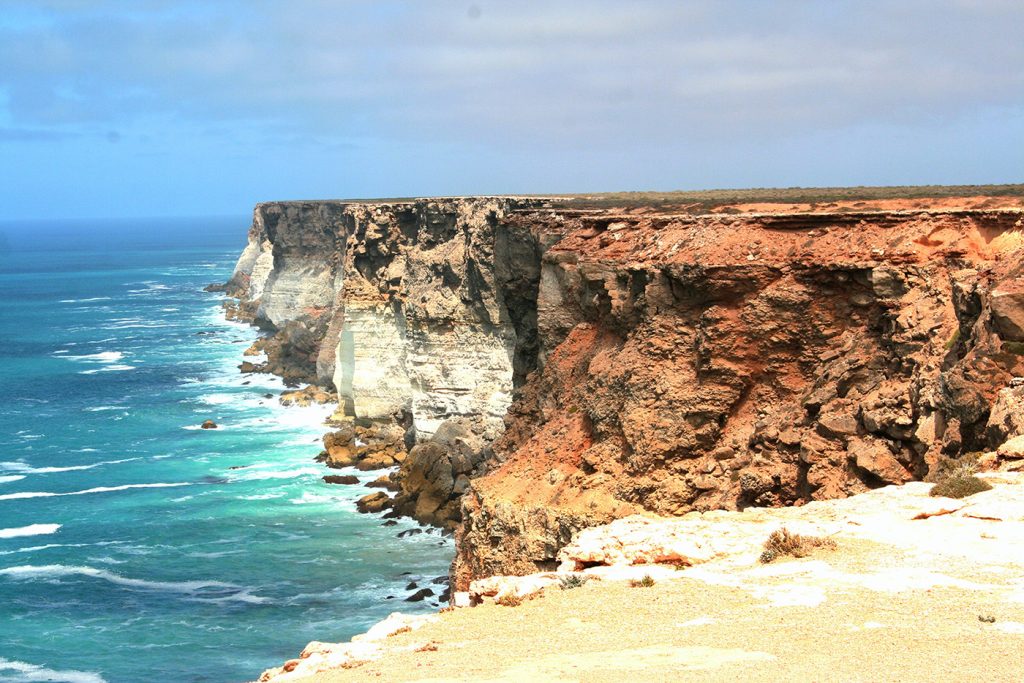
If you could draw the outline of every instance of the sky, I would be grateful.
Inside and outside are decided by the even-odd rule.
[[[589,0],[405,0],[0,0],[0,219],[247,214],[258,200],[852,185],[1005,183],[1024,181],[1024,2],[1017,0]]]

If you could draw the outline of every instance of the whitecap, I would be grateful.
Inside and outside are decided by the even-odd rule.
[[[237,400],[236,396],[229,394],[209,394],[198,397],[198,401],[208,405],[221,405],[231,403]]]
[[[25,463],[16,461],[0,462],[0,473],[5,473],[9,472],[22,475],[33,474],[44,474],[74,471],[87,470],[107,465],[118,464],[142,459],[139,457],[128,458],[106,461],[85,465],[81,465],[58,467],[34,467]],[[95,451],[95,449],[81,449],[82,452],[86,452]]]
[[[121,410],[125,408],[122,406],[94,406],[83,409],[88,412],[99,412],[115,410]]]
[[[291,499],[290,502],[297,505],[304,504],[318,504],[335,502],[341,499],[332,496],[317,494],[306,491],[300,497]]]
[[[24,547],[6,551],[0,551],[0,555],[7,555],[31,552],[35,552],[55,548],[77,548],[99,546],[120,545],[124,543],[123,541],[103,541],[94,543],[80,543],[68,544],[54,543],[37,546]]]
[[[274,499],[282,497],[288,494],[282,492],[274,493],[257,494],[237,497],[238,500],[257,501]]]
[[[10,660],[0,657],[0,679],[14,683],[52,682],[57,681],[64,683],[106,683],[105,679],[97,673],[72,670],[55,670],[36,665],[23,662]]]
[[[288,479],[312,475],[317,476],[322,475],[322,469],[311,467],[303,467],[298,469],[288,470],[281,470],[257,472],[252,472],[233,478],[233,481],[253,481],[273,479]]]
[[[25,478],[25,475],[6,475],[4,476],[0,476],[0,484],[7,483],[20,480]]]
[[[115,362],[124,358],[124,353],[117,351],[105,351],[92,354],[76,355],[64,355],[63,357],[69,360],[78,360],[90,362],[109,363]]]
[[[113,365],[107,365],[100,368],[89,370],[81,371],[77,374],[89,375],[96,374],[100,372],[111,371],[126,371],[135,369],[135,366],[120,364]]]
[[[27,526],[14,528],[0,529],[0,539],[52,534],[61,528],[62,524],[33,524]]]
[[[192,484],[188,482],[182,482],[180,483],[165,483],[133,484],[111,487],[97,487],[80,491],[64,492],[52,492],[30,491],[0,495],[0,500],[29,499],[27,498],[50,497],[82,495],[96,493],[114,492],[133,489],[156,488],[165,488],[187,486]]]
[[[90,302],[111,300],[111,297],[100,296],[102,297],[95,297],[76,299],[65,299],[58,301],[61,303],[83,303]]]
[[[79,566],[55,564],[57,565],[24,565],[0,569],[0,576],[7,576],[15,580],[50,580],[78,576],[98,579],[131,589],[178,593],[197,600],[215,602],[237,601],[246,602],[261,602],[267,599],[251,595],[249,589],[233,584],[210,580],[184,581],[154,581],[125,577],[111,571],[85,565]]]

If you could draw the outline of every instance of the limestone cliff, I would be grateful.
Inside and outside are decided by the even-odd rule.
[[[261,204],[229,290],[242,297],[241,311],[274,333],[267,368],[295,380],[335,387],[349,417],[406,429],[402,511],[431,522],[462,520],[453,575],[459,588],[475,577],[547,570],[577,530],[642,510],[674,516],[691,510],[789,504],[847,495],[924,476],[939,459],[986,448],[998,427],[988,424],[996,394],[1024,369],[1024,292],[1018,284],[1024,262],[1021,201],[977,198],[912,202],[710,206],[706,203],[496,197],[372,202],[302,202]]]

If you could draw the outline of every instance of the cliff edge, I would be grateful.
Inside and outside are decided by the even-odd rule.
[[[995,197],[965,191],[940,197],[830,197],[741,195],[722,202],[702,196],[491,197],[351,202],[283,202],[258,205],[246,249],[226,289],[241,299],[235,312],[268,330],[264,369],[337,391],[343,421],[396,434],[404,453],[397,510],[458,531],[453,587],[463,590],[477,577],[545,572],[578,531],[642,511],[672,517],[703,510],[792,505],[855,494],[924,477],[943,459],[993,448],[1018,430],[1016,395],[1001,393],[1024,369],[1023,206],[1019,187]],[[339,452],[362,447],[351,439]]]

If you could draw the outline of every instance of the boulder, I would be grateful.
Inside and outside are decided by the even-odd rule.
[[[375,492],[362,497],[356,503],[356,507],[359,512],[366,513],[376,513],[392,507],[392,500],[385,492]]]
[[[997,452],[999,458],[1009,460],[1024,459],[1024,434],[1010,439],[998,447]]]
[[[326,483],[333,484],[352,485],[360,483],[358,477],[351,475],[326,475],[321,478]]]
[[[366,484],[367,487],[376,488],[382,488],[391,491],[396,492],[401,490],[401,483],[390,475],[382,475]]]
[[[990,412],[989,419],[986,426],[986,435],[989,444],[994,445],[1002,443],[1008,439],[1024,434],[1024,386],[1010,386],[999,391]]]
[[[434,591],[429,588],[424,588],[417,591],[405,599],[405,601],[410,602],[418,602],[422,601],[427,597],[435,595]]]
[[[219,427],[213,420],[207,419],[201,425],[201,429],[215,429]]]
[[[901,484],[913,478],[911,473],[900,463],[883,441],[872,439],[865,439],[852,442],[848,448],[848,456],[856,467],[878,478],[883,484]]]
[[[1024,341],[1024,284],[1017,280],[1011,280],[1002,283],[990,293],[990,303],[993,323],[996,331],[1004,341]]]
[[[285,392],[280,396],[279,401],[283,406],[292,406],[292,405],[304,407],[315,404],[321,405],[335,402],[337,398],[335,394],[329,392],[318,386],[312,384],[300,390]]]
[[[413,446],[402,466],[402,490],[396,498],[396,508],[423,523],[449,528],[453,528],[461,518],[459,500],[462,494],[469,489],[470,479],[492,455],[489,445],[500,429],[484,420],[459,417],[444,421],[429,441]]]

